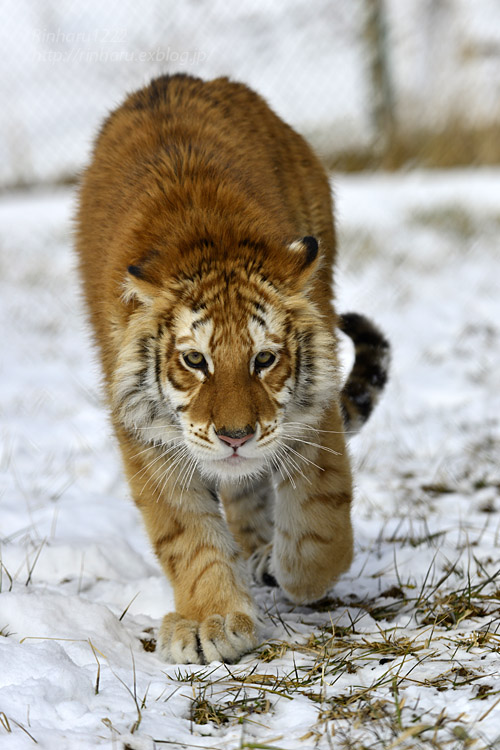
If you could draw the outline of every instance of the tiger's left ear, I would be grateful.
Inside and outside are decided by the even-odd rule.
[[[319,264],[319,260],[318,255],[319,247],[317,239],[312,236],[306,236],[299,240],[292,242],[288,247],[289,258],[292,262],[292,282],[296,285],[301,287],[305,286],[312,275],[313,275]]]

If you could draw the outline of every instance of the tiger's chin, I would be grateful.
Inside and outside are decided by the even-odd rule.
[[[200,462],[199,465],[200,473],[204,476],[212,480],[225,481],[232,480],[237,482],[241,480],[256,478],[267,471],[268,467],[263,459],[250,457],[250,458],[237,455],[226,458]]]

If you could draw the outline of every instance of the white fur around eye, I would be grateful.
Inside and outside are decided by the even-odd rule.
[[[214,367],[212,358],[210,354],[210,343],[213,333],[214,328],[213,321],[209,319],[199,323],[205,316],[205,312],[195,312],[184,306],[179,312],[176,319],[176,339],[180,342],[179,349],[182,364],[190,371],[200,373],[203,379],[203,372],[191,367],[185,362],[182,355],[190,351],[195,351],[199,352],[204,356],[207,363],[208,370],[212,375],[214,372]]]

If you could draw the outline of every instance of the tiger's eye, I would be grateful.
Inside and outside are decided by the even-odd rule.
[[[255,366],[260,369],[265,368],[271,366],[274,362],[276,358],[274,354],[270,351],[262,351],[257,354],[255,358]]]
[[[184,360],[187,365],[193,368],[202,368],[206,366],[206,361],[204,357],[200,352],[194,351],[190,351],[182,355]]]

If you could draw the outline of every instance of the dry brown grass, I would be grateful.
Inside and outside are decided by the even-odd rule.
[[[500,164],[500,123],[482,127],[469,127],[456,122],[438,131],[421,131],[406,135],[396,131],[387,141],[387,146],[381,151],[371,149],[330,153],[325,148],[321,154],[324,162],[329,169],[350,172],[379,169],[396,170],[405,167],[444,168],[464,166],[495,165]]]

